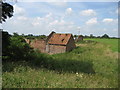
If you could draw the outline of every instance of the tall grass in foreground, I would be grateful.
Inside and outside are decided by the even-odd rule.
[[[118,87],[118,80],[117,82],[118,76],[118,66],[117,61],[118,57],[113,52],[109,51],[109,47],[103,44],[95,42],[85,42],[81,44],[77,44],[77,48],[70,52],[68,52],[60,54],[49,55],[40,53],[34,53],[34,57],[33,60],[29,61],[10,62],[4,62],[3,65],[3,88],[113,88]]]

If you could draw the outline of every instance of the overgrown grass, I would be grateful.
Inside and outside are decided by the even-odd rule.
[[[118,66],[117,61],[118,57],[117,57],[116,53],[112,52],[109,50],[109,45],[108,48],[105,44],[89,41],[91,42],[84,42],[81,44],[77,43],[77,48],[70,52],[63,53],[59,54],[50,55],[39,53],[34,53],[34,57],[33,60],[29,61],[10,62],[3,62],[3,88],[113,88],[118,87]]]

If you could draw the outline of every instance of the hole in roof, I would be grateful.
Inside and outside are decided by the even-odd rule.
[[[64,40],[65,39],[62,39],[62,43]]]

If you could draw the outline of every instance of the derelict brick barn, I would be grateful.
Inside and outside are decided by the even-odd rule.
[[[70,51],[76,47],[75,44],[72,34],[65,34],[53,33],[49,39],[46,46],[46,51],[47,49],[48,53],[52,54],[59,53],[63,53],[67,51]]]
[[[63,34],[52,32],[48,37],[46,40],[35,40],[31,42],[28,43],[35,49],[37,49],[44,53],[54,54],[59,53],[63,53],[67,51],[70,51],[76,47],[73,37],[73,35],[71,34]]]

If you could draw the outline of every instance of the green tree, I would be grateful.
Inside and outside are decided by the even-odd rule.
[[[33,50],[29,45],[29,43],[28,45],[22,36],[14,36],[12,37],[11,38],[10,50],[11,52],[9,53],[11,53],[10,57],[12,58],[10,59],[19,60],[24,60],[28,59],[30,55],[33,51]]]
[[[9,34],[7,33],[9,32],[2,31],[2,53],[3,59],[8,58],[10,55],[10,48],[9,50],[10,43],[10,39],[11,35]]]
[[[77,36],[78,35],[74,35],[75,39]]]
[[[13,36],[19,36],[19,34],[17,33],[13,33]]]
[[[101,37],[104,38],[108,38],[110,37],[106,34],[105,34]]]
[[[4,23],[8,17],[9,17],[9,18],[13,16],[13,11],[14,13],[13,6],[8,3],[1,1],[0,2],[0,15],[1,13],[0,18],[0,22],[1,24],[4,20]]]
[[[40,35],[39,37],[38,35],[38,39],[44,39],[48,38],[44,35]]]
[[[96,37],[92,35],[94,34],[90,34],[90,38],[94,38]]]
[[[85,35],[84,38],[89,38],[89,36]]]

